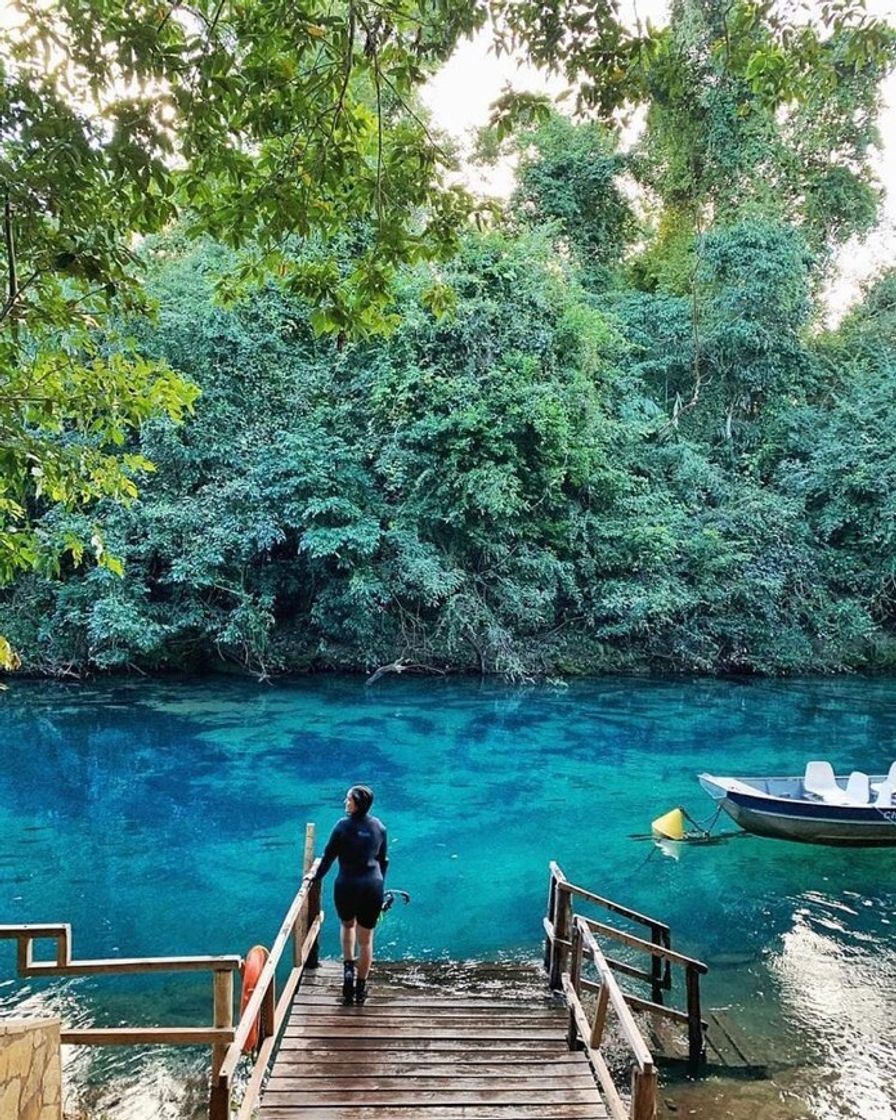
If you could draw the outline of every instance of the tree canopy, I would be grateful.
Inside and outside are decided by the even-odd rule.
[[[120,0],[20,0],[0,30],[0,200],[3,240],[0,310],[0,582],[35,564],[52,568],[64,552],[77,559],[89,547],[101,563],[117,566],[98,528],[57,538],[37,528],[33,513],[47,501],[78,508],[101,496],[133,500],[137,477],[152,467],[146,457],[122,449],[130,434],[154,414],[180,419],[194,404],[197,388],[162,363],[150,361],[115,323],[150,311],[135,240],[182,219],[189,237],[207,233],[245,251],[218,280],[222,293],[231,296],[272,272],[286,288],[314,301],[316,329],[350,333],[382,328],[392,272],[398,262],[449,251],[470,201],[462,191],[444,184],[441,173],[451,160],[414,107],[414,92],[461,35],[479,25],[484,11],[469,0],[281,3],[276,0],[201,0],[189,4],[125,3]],[[286,238],[315,239],[319,251],[296,260],[281,250]],[[327,244],[352,237],[355,252],[334,257]]]
[[[413,97],[416,86],[484,16],[475,4],[282,7],[271,0],[165,9],[54,2],[31,9],[32,21],[0,50],[8,94],[0,166],[6,201],[7,305],[3,315],[5,560],[0,626],[31,669],[58,673],[110,669],[201,669],[225,662],[258,674],[391,664],[525,675],[633,669],[777,672],[892,666],[896,608],[889,423],[896,386],[893,276],[881,276],[836,329],[823,326],[821,286],[836,246],[874,224],[880,192],[871,171],[880,81],[893,61],[893,32],[850,1],[800,25],[769,4],[676,0],[668,27],[624,27],[611,5],[493,4],[499,43],[516,42],[573,81],[585,119],[564,118],[536,99],[501,99],[492,138],[518,153],[517,187],[505,211],[480,228],[464,221],[473,203],[442,176],[449,162]],[[645,131],[633,150],[620,150],[618,112],[644,106]],[[91,548],[101,563],[78,566]]]

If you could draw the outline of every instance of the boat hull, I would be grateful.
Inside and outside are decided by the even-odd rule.
[[[761,836],[814,844],[857,847],[896,847],[896,808],[879,808],[875,806],[836,806],[802,798],[777,796],[750,790],[746,783],[736,779],[715,778],[709,775],[701,775],[700,780],[703,787],[735,822],[748,832]],[[782,779],[767,779],[763,781],[786,781]]]

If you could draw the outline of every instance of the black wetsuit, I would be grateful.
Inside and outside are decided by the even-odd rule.
[[[372,929],[375,925],[382,907],[384,888],[384,876],[388,865],[386,829],[379,819],[370,815],[356,813],[342,819],[335,826],[327,843],[315,879],[321,881],[337,857],[339,868],[334,891],[335,906],[341,922],[356,920],[363,928]]]

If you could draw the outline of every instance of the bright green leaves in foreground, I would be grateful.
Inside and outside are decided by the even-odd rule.
[[[192,227],[227,243],[279,250],[287,236],[334,238],[364,221],[372,233],[348,270],[325,286],[331,329],[351,329],[360,310],[385,303],[392,264],[450,248],[465,199],[439,181],[447,159],[412,106],[415,92],[436,64],[447,58],[459,36],[478,27],[484,12],[467,1],[394,0],[387,5],[357,0],[335,6],[321,0],[204,0],[188,5],[21,1],[22,23],[0,35],[0,61],[6,96],[2,130],[5,166],[0,166],[19,251],[32,259],[19,269],[21,277],[40,271],[29,287],[56,273],[109,286],[127,278],[131,234],[156,231],[187,207]],[[305,279],[283,254],[275,262],[301,292]],[[34,294],[23,291],[18,303],[24,307]]]
[[[98,562],[120,573],[121,562],[106,551],[100,529],[85,525],[87,535],[70,529],[60,536],[35,522],[35,513],[48,505],[74,509],[104,497],[129,502],[137,496],[136,478],[153,467],[143,455],[123,449],[150,416],[164,414],[180,420],[198,392],[165,366],[122,351],[117,345],[106,352],[83,336],[79,350],[41,344],[26,336],[25,353],[13,354],[11,345],[0,345],[0,353],[6,355],[0,405],[0,581],[7,582],[19,571],[34,566],[56,569],[63,553],[78,563],[88,547]]]
[[[74,509],[98,498],[132,500],[147,459],[120,450],[150,416],[180,418],[196,398],[194,387],[117,336],[110,324],[151,310],[143,292],[137,248],[140,237],[159,231],[186,213],[191,230],[249,250],[220,281],[222,294],[234,299],[272,273],[294,295],[312,300],[317,331],[368,334],[392,324],[388,306],[395,265],[450,251],[470,204],[466,194],[440,181],[447,159],[412,106],[415,91],[462,34],[478,27],[484,12],[468,0],[353,1],[335,6],[320,0],[202,0],[186,5],[90,0],[19,0],[0,29],[0,553],[0,582],[29,565],[57,565],[61,550],[76,559],[90,548],[100,562],[117,568],[94,527],[53,540],[33,519],[50,502]],[[319,260],[298,262],[282,248],[294,237],[315,239]]]

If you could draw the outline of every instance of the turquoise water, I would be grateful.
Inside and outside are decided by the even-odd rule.
[[[69,921],[78,957],[240,952],[273,938],[299,878],[305,821],[317,822],[321,845],[339,814],[346,784],[366,780],[377,790],[376,810],[389,827],[392,884],[411,891],[413,903],[392,912],[377,934],[379,954],[395,958],[481,958],[538,956],[549,859],[556,859],[571,879],[671,923],[676,947],[710,963],[703,990],[709,1006],[726,1006],[779,1062],[778,1087],[797,1102],[796,1116],[890,1120],[896,1111],[887,1069],[896,1057],[891,995],[896,981],[896,851],[840,851],[751,838],[685,851],[677,861],[630,834],[647,832],[652,818],[679,803],[704,820],[714,808],[695,781],[695,772],[786,773],[801,771],[809,757],[829,758],[839,770],[884,771],[896,753],[896,682],[847,679],[777,682],[607,680],[522,688],[462,680],[385,678],[369,690],[358,678],[326,678],[268,685],[232,680],[55,684],[15,681],[0,701],[0,922]],[[14,979],[13,946],[0,944],[0,1011],[35,1002],[60,1009],[72,1022],[201,1022],[209,1014],[207,985],[149,984],[71,981],[40,986]],[[107,1057],[90,1065],[97,1078],[145,1059]],[[323,952],[338,953],[337,926],[329,920]]]

